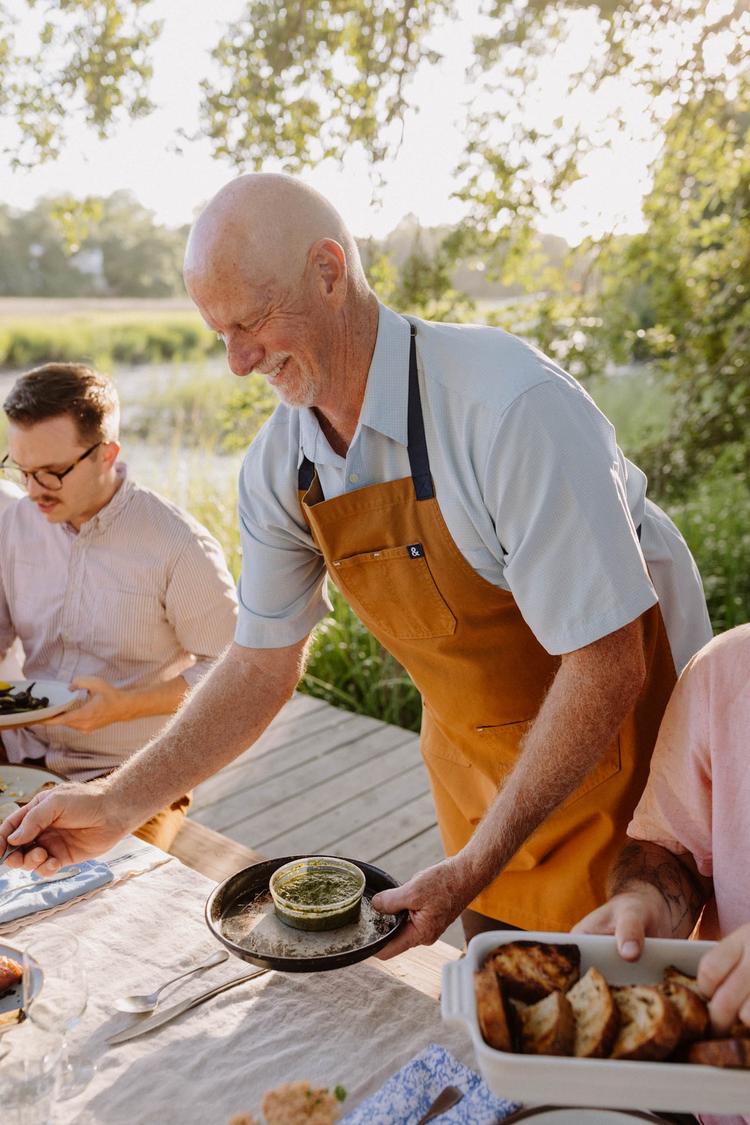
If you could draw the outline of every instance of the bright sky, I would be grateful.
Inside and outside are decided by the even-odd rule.
[[[61,159],[28,172],[0,171],[0,201],[27,208],[41,195],[70,192],[77,196],[106,194],[128,187],[163,222],[173,226],[190,220],[195,212],[235,171],[227,164],[212,158],[208,142],[183,142],[178,151],[177,128],[192,132],[198,124],[199,79],[210,72],[209,52],[228,21],[242,13],[244,0],[214,0],[209,4],[171,0],[157,0],[151,7],[154,16],[164,19],[164,31],[153,52],[155,74],[151,94],[158,108],[149,118],[121,127],[112,139],[101,142],[80,123],[71,128],[69,143]],[[477,16],[467,15],[435,34],[435,46],[445,55],[440,67],[418,75],[410,93],[420,109],[407,120],[400,154],[383,169],[386,185],[376,206],[372,202],[372,182],[364,155],[353,150],[343,167],[328,161],[304,177],[336,205],[356,235],[383,237],[410,211],[425,225],[453,222],[461,216],[461,205],[450,197],[457,184],[454,170],[464,147],[464,106],[471,93],[465,79],[465,69],[472,56],[471,42],[479,27]],[[636,104],[631,104],[630,123],[610,152],[597,153],[587,164],[585,178],[570,191],[566,208],[546,217],[544,228],[575,243],[585,234],[615,229],[631,232],[640,226],[640,202],[648,181],[647,167],[655,152],[653,139],[638,133],[644,119]],[[540,114],[559,111],[561,69],[572,60],[563,55],[553,61],[540,87],[528,93]],[[594,113],[588,94],[573,107],[576,113]],[[461,5],[463,13],[478,6],[472,1]]]

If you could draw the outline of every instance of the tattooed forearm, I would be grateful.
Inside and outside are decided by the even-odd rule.
[[[678,857],[658,845],[645,842],[631,842],[623,849],[610,875],[608,886],[609,896],[633,890],[637,884],[649,884],[658,890],[668,909],[672,933],[676,937],[687,937],[691,933],[709,893],[698,876]]]

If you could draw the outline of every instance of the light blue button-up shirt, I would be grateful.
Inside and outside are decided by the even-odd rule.
[[[497,328],[431,323],[411,318],[417,326],[417,353],[423,416],[436,496],[449,531],[470,565],[489,582],[512,592],[525,619],[541,643],[552,655],[576,650],[620,628],[660,600],[678,670],[712,635],[699,577],[684,541],[672,522],[645,497],[646,477],[619,451],[613,428],[576,380],[535,349]],[[330,611],[325,589],[325,568],[302,515],[297,492],[298,468],[304,455],[315,464],[325,498],[410,475],[407,447],[409,321],[380,305],[377,338],[359,422],[345,458],[331,448],[312,409],[279,406],[249,448],[240,477],[240,514],[243,557],[237,642],[248,647],[282,647],[300,640]]]

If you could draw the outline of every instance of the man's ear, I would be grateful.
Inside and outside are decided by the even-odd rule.
[[[342,301],[346,293],[348,276],[346,257],[343,247],[333,239],[328,238],[317,241],[311,248],[308,261],[322,296],[328,301],[332,298]]]
[[[111,441],[103,444],[102,449],[102,460],[107,468],[111,468],[118,458],[120,451],[120,447],[117,441]]]

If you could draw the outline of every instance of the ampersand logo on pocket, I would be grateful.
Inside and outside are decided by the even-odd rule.
[[[407,549],[410,557],[415,559],[424,557],[424,550],[421,542],[420,543],[408,545]]]

